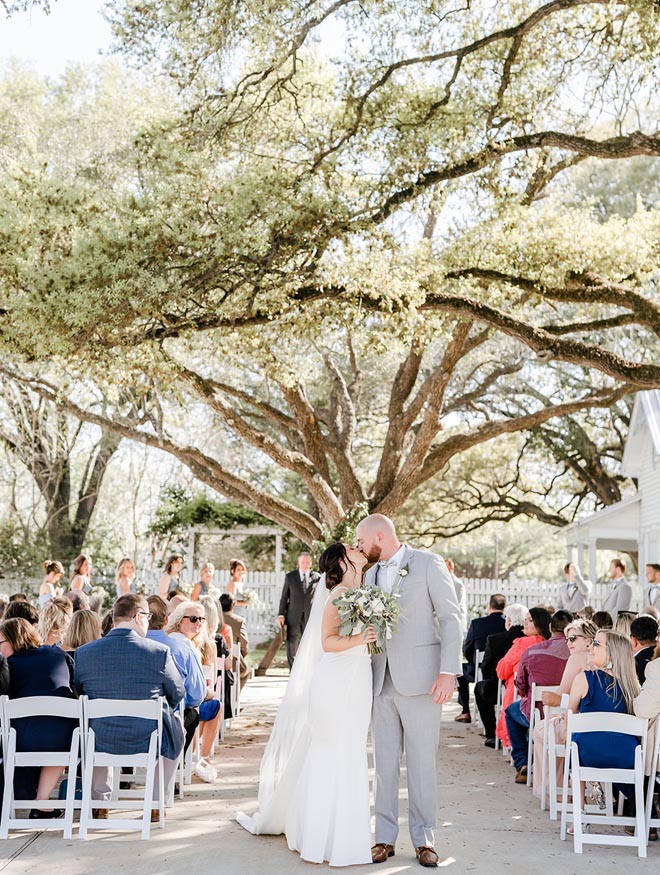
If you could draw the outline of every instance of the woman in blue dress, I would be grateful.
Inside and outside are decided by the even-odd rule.
[[[633,702],[640,690],[635,665],[632,643],[628,636],[610,629],[599,629],[593,641],[590,663],[591,668],[577,675],[571,687],[569,707],[572,712],[588,713],[599,712],[634,714]],[[635,747],[639,744],[637,737],[611,732],[574,733],[571,739],[577,743],[581,765],[596,768],[634,768]],[[623,785],[618,788],[628,800],[633,797],[634,789],[632,785]]]
[[[34,696],[52,696],[66,698],[76,698],[70,686],[69,658],[59,647],[43,645],[34,627],[24,619],[11,619],[0,624],[0,653],[8,662],[10,680],[8,694],[10,699]],[[17,736],[16,751],[65,751],[70,749],[72,734],[78,722],[63,717],[43,716],[32,716],[11,721]],[[15,798],[48,800],[63,771],[61,766],[46,766],[42,767],[20,767],[15,774]],[[31,809],[30,818],[53,817],[53,812]]]

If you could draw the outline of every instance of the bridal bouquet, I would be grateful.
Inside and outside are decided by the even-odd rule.
[[[368,644],[368,651],[370,655],[384,652],[385,641],[390,639],[400,617],[401,609],[399,604],[400,594],[395,587],[390,595],[375,586],[346,591],[332,602],[338,609],[341,623],[339,631],[340,637],[362,632],[370,624],[374,629],[377,640]]]

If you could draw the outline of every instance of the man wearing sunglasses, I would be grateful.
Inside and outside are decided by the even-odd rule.
[[[146,637],[151,615],[146,600],[138,594],[126,594],[116,601],[113,610],[114,627],[105,637],[77,649],[74,664],[74,685],[78,693],[93,699],[147,700],[164,696],[168,703],[163,712],[163,732],[161,749],[166,797],[184,741],[181,723],[172,710],[184,698],[185,690],[181,677],[166,646]],[[135,718],[106,719],[91,721],[96,737],[96,748],[99,752],[130,754],[147,752],[154,722]],[[101,800],[110,799],[109,768],[94,768],[92,798]],[[98,808],[97,816],[107,816],[107,809]],[[154,786],[154,799],[158,793],[158,780]]]

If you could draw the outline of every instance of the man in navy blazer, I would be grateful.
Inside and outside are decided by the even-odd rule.
[[[163,733],[161,751],[166,793],[175,771],[177,759],[183,746],[183,732],[180,721],[172,712],[185,695],[184,683],[166,646],[146,638],[150,616],[146,599],[133,593],[119,597],[113,608],[114,627],[106,637],[83,646],[76,651],[74,665],[74,685],[77,692],[90,698],[146,700],[164,696],[168,704],[163,713]],[[109,753],[142,753],[148,750],[149,740],[154,728],[153,721],[137,718],[123,717],[91,721],[97,750]],[[95,768],[93,779],[93,799],[106,799],[110,797],[109,768]],[[156,781],[154,793],[157,799],[158,785]]]
[[[458,722],[471,722],[469,703],[469,683],[475,681],[475,651],[484,651],[488,637],[505,631],[505,621],[502,613],[506,605],[506,597],[500,593],[491,595],[489,605],[489,611],[487,616],[476,618],[470,624],[463,647],[463,654],[465,661],[463,668],[463,675],[457,678],[458,697],[463,712],[454,719]]]

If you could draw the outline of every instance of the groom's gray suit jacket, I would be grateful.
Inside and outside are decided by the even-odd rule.
[[[395,688],[403,696],[414,696],[428,694],[439,673],[462,674],[461,654],[465,628],[452,579],[441,557],[436,554],[406,547],[400,569],[407,569],[407,574],[397,579],[397,586],[401,592],[401,616],[397,627],[386,644],[386,652],[372,657],[374,695],[380,695],[387,665]],[[366,574],[365,581],[372,586],[376,581],[376,564]]]

